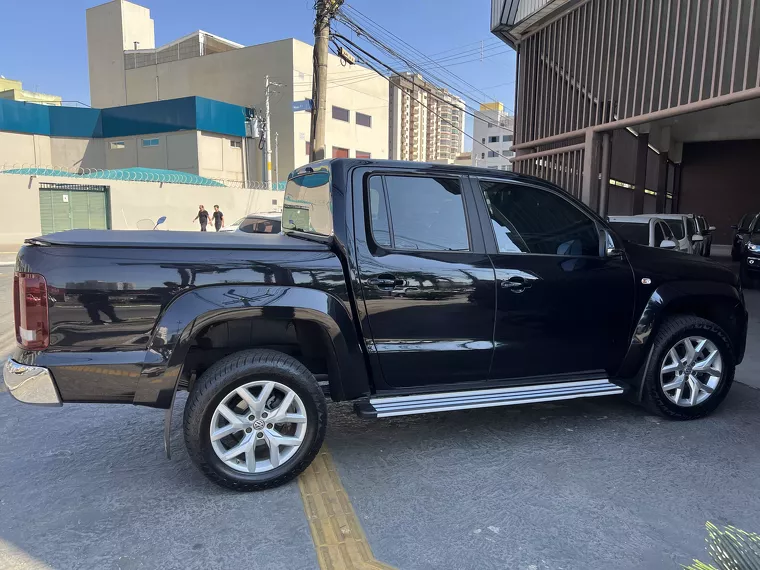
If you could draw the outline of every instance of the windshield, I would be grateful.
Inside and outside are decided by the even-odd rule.
[[[649,223],[619,222],[609,222],[612,227],[624,240],[638,244],[645,245],[649,245]]]
[[[282,230],[293,230],[328,236],[333,234],[332,200],[331,200],[329,171],[323,170],[322,171],[298,175],[288,180],[285,191],[282,219]]]
[[[680,240],[685,237],[684,229],[684,225],[682,219],[669,219],[665,220],[667,224],[671,229],[676,239]]]

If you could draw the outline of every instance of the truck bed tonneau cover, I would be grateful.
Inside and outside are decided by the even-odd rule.
[[[297,238],[282,234],[271,234],[236,232],[212,232],[120,230],[69,230],[26,240],[27,243],[46,246],[142,248],[177,249],[252,249],[310,251],[329,251],[328,245],[304,239]]]

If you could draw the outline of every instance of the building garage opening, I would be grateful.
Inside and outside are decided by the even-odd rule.
[[[42,182],[40,186],[40,213],[42,234],[74,229],[111,229],[110,213],[109,186],[47,183]]]

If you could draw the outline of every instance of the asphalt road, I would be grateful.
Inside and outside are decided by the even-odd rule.
[[[749,386],[760,371],[760,292],[747,292],[752,318],[746,362],[737,371],[737,383],[719,411],[705,420],[683,423],[662,420],[616,397],[370,421],[356,419],[348,405],[331,405],[327,444],[377,560],[401,569],[676,569],[698,557],[706,562],[704,524],[708,521],[760,532],[760,414],[760,391]],[[16,403],[6,392],[0,395],[0,569],[201,569],[230,568],[295,570],[319,567],[296,483],[258,494],[235,494],[212,485],[191,466],[182,442],[179,418],[183,402],[177,402],[173,436],[174,460],[166,461],[162,448],[163,413],[129,406],[71,405],[60,408],[40,408]],[[10,327],[10,272],[0,266],[0,335]]]

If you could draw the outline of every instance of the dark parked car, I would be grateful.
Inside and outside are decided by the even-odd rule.
[[[742,240],[742,247],[740,253],[740,276],[742,284],[746,288],[756,288],[760,274],[760,213],[752,219]]]
[[[184,411],[184,437],[192,460],[212,481],[237,490],[256,490],[278,485],[301,473],[320,450],[327,423],[326,399],[354,402],[359,416],[373,418],[622,394],[658,413],[677,420],[697,419],[715,410],[727,395],[745,351],[747,314],[737,278],[728,268],[694,256],[623,242],[602,218],[559,188],[533,177],[476,168],[404,162],[340,159],[310,164],[291,173],[285,192],[282,234],[205,234],[185,232],[70,231],[27,240],[16,262],[16,349],[6,364],[5,379],[15,399],[49,406],[80,402],[126,403],[166,409],[166,448],[175,393],[189,391]],[[55,288],[59,301],[50,305],[46,292]]]
[[[705,257],[709,257],[711,253],[711,247],[713,239],[713,233],[716,229],[715,226],[710,225],[705,216],[701,215],[696,215],[695,217],[699,233],[703,236],[702,251],[702,255]]]
[[[730,226],[734,230],[734,234],[732,244],[731,257],[733,261],[739,261],[741,258],[745,244],[749,237],[750,227],[760,214],[756,212],[743,215],[738,224]]]

